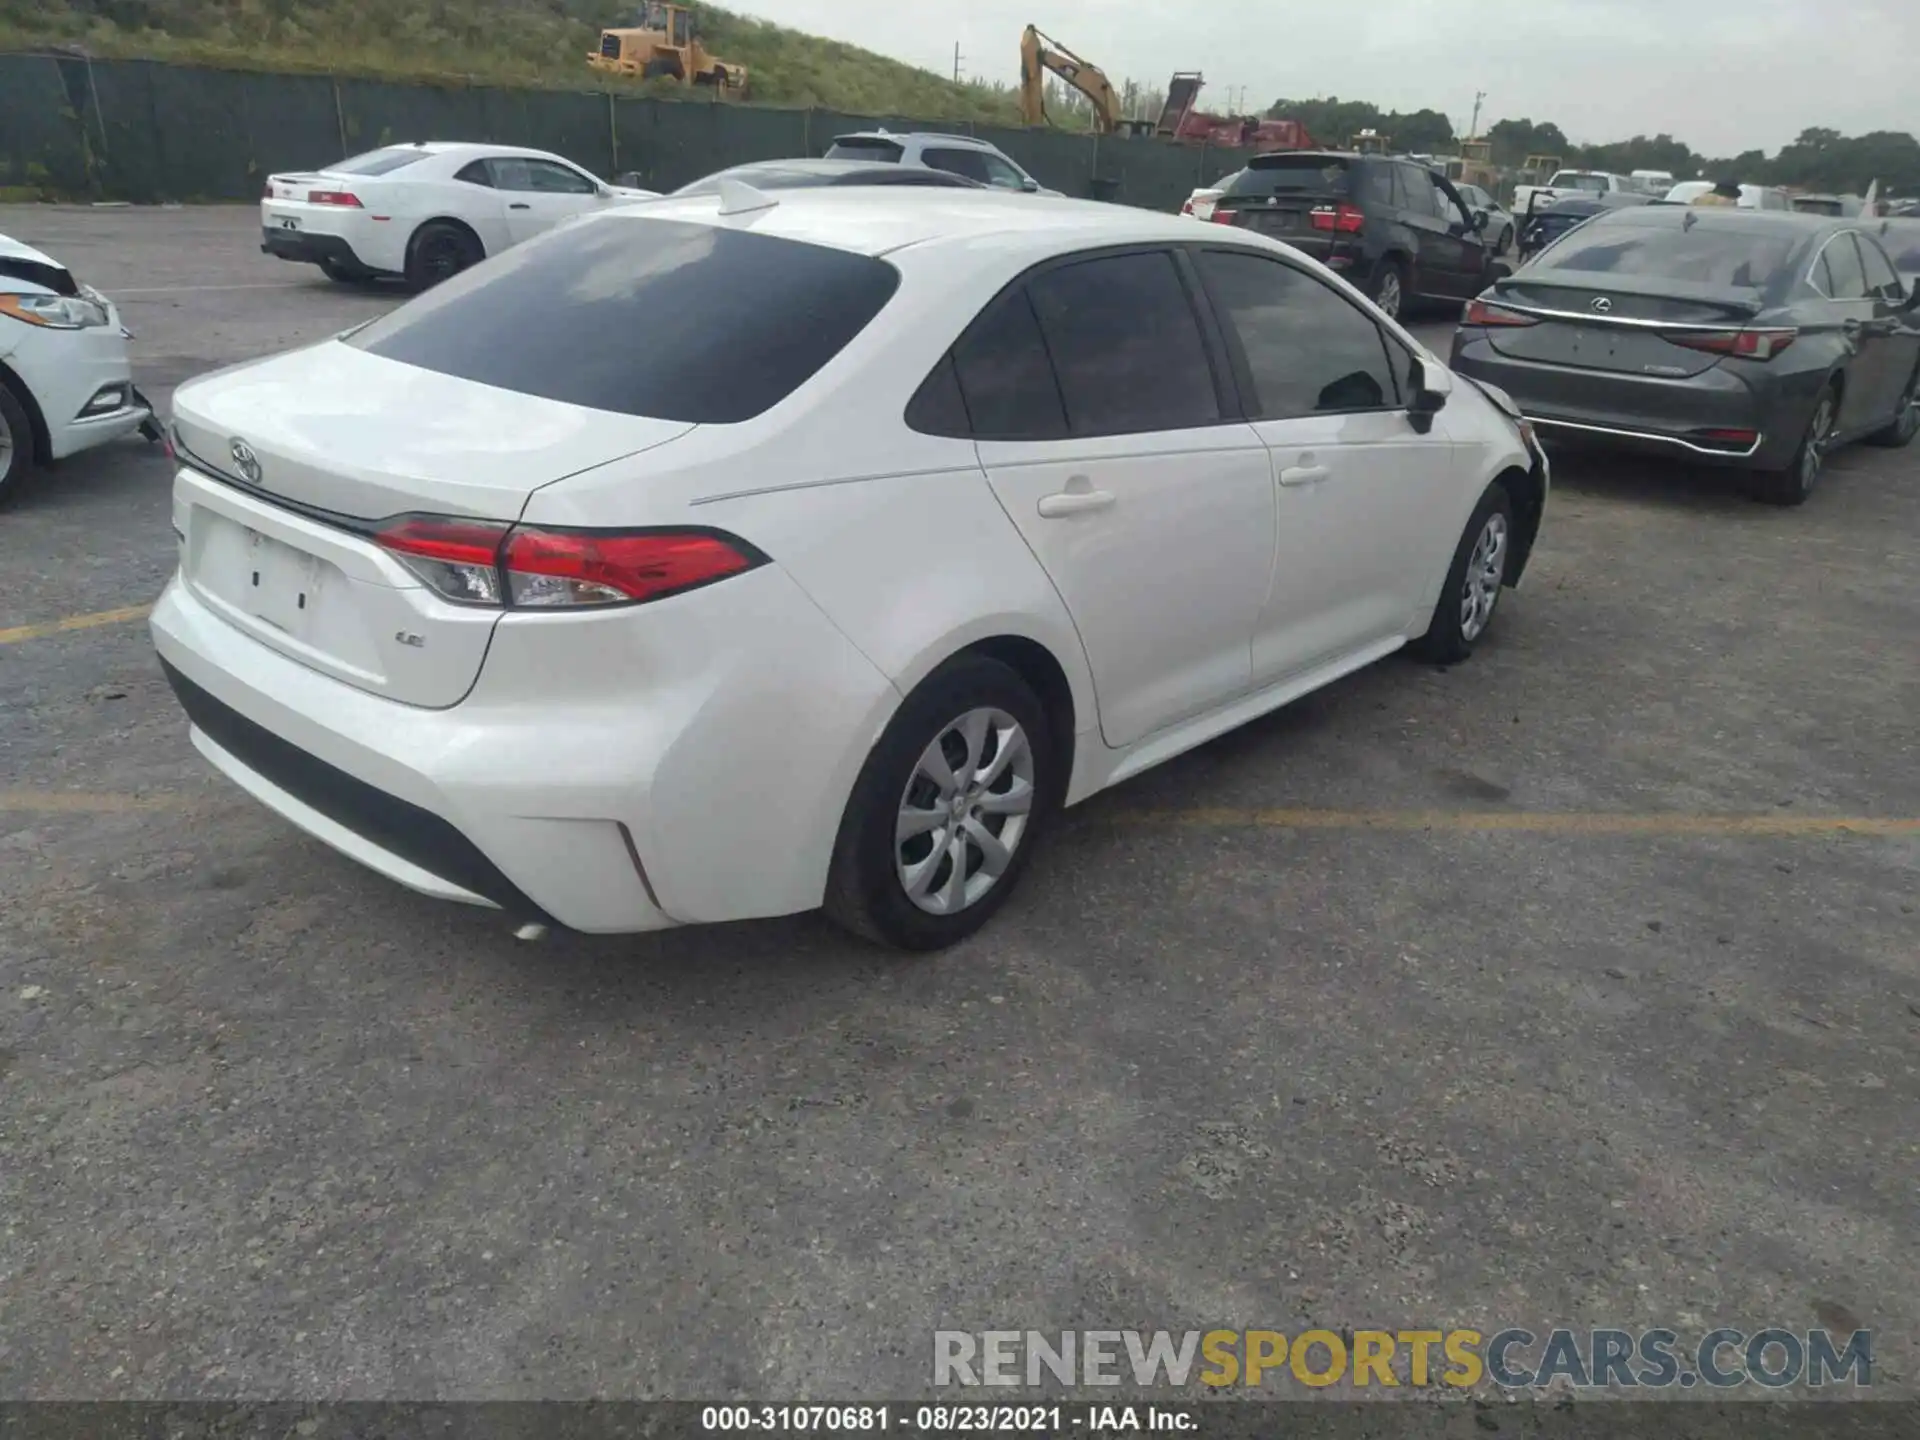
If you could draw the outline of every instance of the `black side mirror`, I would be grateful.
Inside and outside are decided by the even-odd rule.
[[[1490,217],[1487,211],[1483,209],[1476,209],[1472,214],[1473,229],[1477,232],[1484,231],[1490,222]]]
[[[1444,407],[1452,389],[1452,376],[1444,370],[1432,370],[1424,360],[1414,359],[1409,378],[1412,394],[1407,408],[1410,425],[1417,434],[1428,434],[1432,430],[1434,416]]]
[[[1041,188],[1038,181],[1030,177],[1026,177],[1021,184],[1021,189],[1027,193],[1036,193]]]
[[[1911,313],[1920,312],[1920,278],[1916,278],[1908,290],[1901,308],[1904,313]]]

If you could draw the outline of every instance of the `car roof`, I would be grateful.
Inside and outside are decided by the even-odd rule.
[[[424,154],[436,156],[484,155],[521,156],[544,158],[565,158],[546,151],[517,145],[479,142],[421,141],[417,142],[392,142],[361,153],[376,153],[395,150],[416,150]]]
[[[851,158],[819,158],[799,157],[746,162],[709,175],[672,193],[676,195],[729,178],[752,186],[758,180],[785,190],[784,181],[814,177],[824,181],[870,177],[873,181],[902,187],[970,189],[987,188],[980,182],[944,171],[902,166],[889,162]],[[927,175],[939,178],[926,181]]]
[[[850,132],[835,136],[833,144],[858,139],[877,139],[898,142],[908,140],[933,141],[986,150],[998,150],[994,144],[978,137],[940,132],[911,131],[898,132],[878,129],[874,130]]]
[[[912,247],[957,247],[991,236],[1005,236],[1042,254],[1097,246],[1169,242],[1188,243],[1196,239],[1194,222],[1180,216],[1110,204],[981,188],[828,186],[774,191],[767,195],[774,203],[762,209],[722,217],[718,195],[668,197],[606,212],[608,219],[663,219],[732,226],[762,234],[874,256]]]

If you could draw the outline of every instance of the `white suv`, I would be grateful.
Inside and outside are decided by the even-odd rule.
[[[919,166],[951,172],[994,188],[1053,196],[1064,193],[1044,187],[992,143],[968,136],[919,132],[900,134],[880,130],[837,136],[824,158],[869,160]]]

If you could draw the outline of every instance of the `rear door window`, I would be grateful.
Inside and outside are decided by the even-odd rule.
[[[1851,233],[1843,233],[1834,237],[1826,246],[1824,254],[1828,279],[1827,294],[1837,300],[1865,299],[1869,291],[1858,249]]]
[[[562,227],[454,278],[355,332],[342,342],[384,358],[497,388],[606,411],[702,424],[748,421],[788,396],[834,358],[889,303],[900,281],[896,269],[875,257],[735,229],[614,214]]]
[[[1401,403],[1390,357],[1378,326],[1364,313],[1325,284],[1280,261],[1241,252],[1207,250],[1197,259],[1213,304],[1241,350],[1254,394],[1246,397],[1255,419],[1274,420],[1330,412],[1391,408]]]
[[[484,160],[476,160],[468,164],[457,172],[455,178],[461,181],[483,187],[492,188],[493,182],[488,163]]]
[[[1026,289],[1017,285],[990,304],[953,349],[956,377],[975,437],[1013,440],[1063,439],[1070,432],[1052,364]],[[934,415],[943,408],[937,395],[923,401]],[[926,428],[918,419],[912,419],[917,428]]]
[[[1029,281],[1029,291],[1059,382],[1069,426],[1074,435],[1103,435],[1184,429],[1211,424],[1221,419],[1219,399],[1198,320],[1171,252],[1156,251],[1098,257],[1046,270]]]
[[[1892,264],[1876,241],[1870,237],[1856,235],[1862,260],[1866,285],[1869,293],[1882,298],[1899,299],[1903,293],[1903,288]]]

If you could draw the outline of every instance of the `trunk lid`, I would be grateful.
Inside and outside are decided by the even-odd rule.
[[[200,462],[273,498],[359,520],[376,520],[411,512],[515,521],[534,488],[670,441],[692,429],[692,424],[593,410],[440,374],[331,341],[197,379],[177,391],[173,409],[180,440]],[[252,451],[261,472],[257,482],[242,473],[231,450],[236,440]]]
[[[1738,329],[1751,324],[1763,309],[1759,302],[1716,287],[1616,274],[1547,271],[1497,280],[1490,301],[1529,311],[1555,312],[1530,327],[1488,327],[1487,341],[1501,355],[1530,362],[1674,378],[1697,376],[1720,363],[1720,355],[1674,344],[1648,323]]]
[[[688,423],[612,414],[454,379],[332,342],[201,378],[176,393],[174,429],[185,465],[175,481],[174,525],[180,537],[182,580],[204,604],[261,644],[343,682],[406,704],[439,709],[459,703],[477,679],[499,610],[445,601],[370,537],[378,522],[409,512],[515,522],[535,488],[670,441],[695,428]]]

